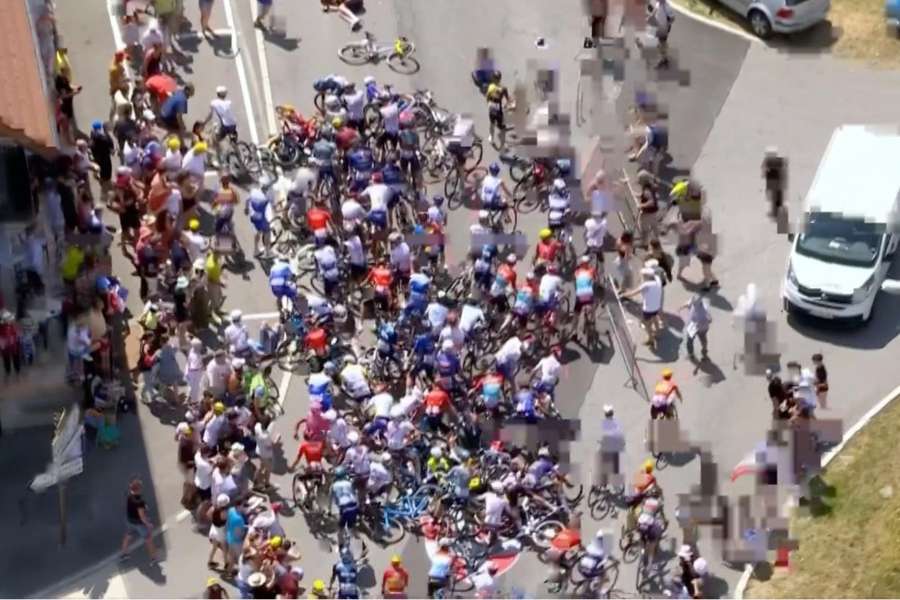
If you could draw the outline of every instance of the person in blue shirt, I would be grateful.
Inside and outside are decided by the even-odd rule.
[[[339,529],[348,528],[352,529],[355,525],[358,514],[358,503],[357,496],[353,488],[353,484],[348,478],[347,469],[341,466],[336,468],[334,472],[334,482],[332,486],[332,502],[338,508],[339,514]]]
[[[244,516],[238,507],[233,506],[227,511],[225,528],[226,530],[226,541],[229,553],[236,561],[236,557],[240,556],[244,538],[246,534],[246,528],[247,524]]]
[[[539,415],[537,411],[536,398],[534,392],[528,388],[521,388],[515,395],[514,399],[515,405],[515,415],[524,419],[529,423],[534,423],[539,419]]]
[[[368,103],[371,103],[375,100],[380,96],[382,92],[378,86],[375,78],[371,76],[366,76],[364,80],[365,89]]]
[[[440,384],[443,389],[448,392],[456,388],[458,384],[458,378],[461,370],[461,366],[459,358],[455,350],[452,340],[447,339],[443,343],[435,358],[435,364]]]
[[[271,237],[270,208],[270,197],[259,188],[253,188],[247,198],[245,209],[245,214],[249,215],[250,220],[255,229],[254,247],[256,251],[256,256],[268,256],[270,253]]]
[[[417,335],[414,340],[412,350],[412,365],[408,372],[407,383],[407,388],[411,388],[416,377],[420,373],[425,373],[427,377],[432,378],[434,374],[435,351],[436,347],[434,339],[430,332],[426,331]]]
[[[479,288],[486,292],[494,280],[493,269],[493,251],[491,247],[485,246],[479,256],[475,261],[473,267],[473,275],[474,281]]]
[[[183,117],[188,113],[188,99],[194,95],[194,85],[188,82],[183,88],[176,89],[162,104],[160,108],[160,120],[167,128],[179,131],[185,131],[185,127]]]
[[[336,597],[342,599],[359,598],[358,573],[355,559],[349,547],[345,546],[340,549],[339,561],[333,565],[332,575],[330,581],[330,586],[333,588],[336,580],[338,584]]]
[[[403,318],[409,318],[413,316],[419,317],[423,316],[428,304],[428,296],[431,280],[424,269],[411,275],[409,281],[409,291],[403,313]]]
[[[376,348],[381,357],[386,359],[394,357],[395,349],[398,340],[398,336],[395,325],[391,322],[384,322],[376,327],[376,333],[377,337]]]

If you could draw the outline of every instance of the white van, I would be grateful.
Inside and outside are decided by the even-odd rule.
[[[865,322],[870,318],[876,296],[889,270],[892,257],[898,246],[898,215],[900,192],[900,126],[884,126],[845,125],[835,129],[806,198],[802,225],[794,237],[782,291],[785,309],[827,319],[844,319]]]

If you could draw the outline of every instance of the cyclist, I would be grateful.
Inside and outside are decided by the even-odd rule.
[[[213,201],[213,210],[215,217],[215,224],[214,228],[216,235],[229,235],[233,236],[233,218],[234,210],[239,202],[239,197],[237,192],[231,185],[231,175],[223,172],[220,176],[220,187]]]
[[[517,387],[515,376],[519,367],[519,361],[523,352],[526,348],[525,343],[518,336],[513,335],[505,342],[495,354],[495,362],[499,373],[512,385],[514,389]]]
[[[514,523],[518,522],[512,509],[503,484],[499,481],[493,481],[490,485],[490,489],[484,496],[484,506],[483,523],[489,537],[487,546],[491,547],[496,541],[498,533],[504,524],[504,517],[509,517]]]
[[[324,580],[320,579],[316,579],[313,583],[311,591],[308,597],[312,600],[323,600],[328,598],[328,592]]]
[[[605,216],[601,215],[593,215],[585,220],[584,227],[585,254],[594,258],[595,264],[598,274],[602,279],[604,258],[603,249],[608,229],[607,220]]]
[[[420,142],[418,134],[413,127],[413,122],[409,120],[405,120],[401,122],[401,129],[399,135],[399,148],[400,168],[405,173],[409,173],[411,183],[416,187],[419,187],[419,177],[421,169],[421,165],[419,155]]]
[[[342,160],[350,150],[360,144],[361,138],[360,133],[354,128],[348,125],[346,120],[336,116],[331,122],[332,127],[335,132],[335,142]],[[346,164],[342,161],[342,167]]]
[[[505,135],[506,129],[504,117],[504,109],[507,108],[511,110],[515,109],[515,104],[510,98],[508,91],[501,83],[502,75],[500,71],[495,71],[492,77],[492,81],[488,86],[485,94],[488,105],[490,128],[489,142],[493,145],[495,144],[494,137],[495,130],[499,130],[500,140],[498,145],[502,148],[505,144]]]
[[[373,300],[376,307],[385,313],[389,313],[392,309],[393,305],[392,293],[393,283],[393,273],[384,259],[380,259],[368,274],[367,279],[372,285],[374,289],[374,295]]]
[[[509,295],[516,290],[517,277],[515,268],[518,260],[516,254],[511,253],[506,256],[505,262],[498,267],[495,278],[493,276],[490,286],[489,293],[492,305],[498,314],[505,314],[509,309]]]
[[[489,167],[489,173],[483,178],[480,186],[479,197],[482,204],[482,208],[491,211],[497,211],[501,210],[505,207],[508,200],[512,195],[504,182],[500,176],[501,165],[496,162],[492,162]]]
[[[383,173],[376,171],[371,174],[370,185],[366,187],[360,196],[360,200],[367,199],[370,207],[367,218],[375,232],[387,230],[389,222],[389,212],[388,207],[393,193],[390,187],[384,183]]]
[[[433,445],[429,451],[429,457],[426,463],[426,474],[429,479],[438,481],[442,480],[446,474],[450,469],[450,463],[444,455],[442,447],[438,445]]]
[[[327,361],[323,366],[323,371],[312,373],[307,380],[307,388],[311,403],[310,410],[319,402],[323,410],[330,410],[333,398],[332,386],[334,377],[337,371],[336,365],[332,361]]]
[[[382,123],[383,131],[378,140],[378,145],[385,149],[389,144],[391,148],[396,148],[399,142],[400,122],[400,112],[399,99],[394,93],[380,110]]]
[[[540,312],[554,311],[557,307],[559,302],[559,291],[563,284],[563,281],[559,274],[559,269],[555,263],[550,263],[547,267],[546,271],[540,280],[538,291],[538,303],[537,307]]]
[[[482,405],[497,417],[500,406],[504,403],[504,393],[505,379],[498,369],[496,364],[492,363],[488,368],[487,373],[479,379],[472,389],[472,393],[476,394],[480,392]]]
[[[662,511],[661,510],[662,505],[660,500],[655,498],[648,498],[641,505],[641,512],[637,519],[637,529],[647,555],[647,564],[652,564],[655,558],[655,554],[660,540],[663,534],[664,524],[661,518]]]
[[[390,452],[384,452],[379,454],[374,454],[371,458],[370,468],[366,484],[366,489],[369,502],[381,504],[390,490],[393,483],[393,476],[391,472],[391,464],[392,458]]]
[[[326,123],[331,123],[336,119],[340,119],[341,121],[345,121],[347,117],[347,111],[338,95],[330,94],[325,97],[324,103],[325,113],[324,117]]]
[[[317,274],[323,282],[326,296],[332,297],[341,280],[339,260],[335,249],[330,240],[324,240],[316,238],[317,249],[313,252],[317,270]]]
[[[553,231],[549,228],[545,228],[539,231],[539,241],[536,247],[532,263],[536,265],[539,261],[550,265],[556,261],[562,247],[562,243],[553,236]]]
[[[347,162],[349,169],[349,188],[351,193],[357,193],[363,190],[368,185],[374,170],[374,158],[371,148],[365,144],[361,144],[350,151],[347,157]]]
[[[655,386],[653,395],[651,399],[651,419],[668,418],[674,418],[675,414],[673,408],[676,399],[683,404],[683,397],[678,386],[672,381],[673,373],[671,369],[667,368],[662,371],[662,378]]]
[[[406,319],[413,317],[419,318],[423,317],[428,305],[428,297],[431,285],[430,268],[425,266],[410,275],[408,285],[407,297],[403,312],[403,318]]]
[[[344,223],[343,249],[348,262],[351,277],[354,282],[358,282],[363,279],[368,273],[368,258],[365,245],[360,234],[361,229],[345,218]]]
[[[205,128],[214,116],[218,122],[218,127],[213,142],[218,163],[222,164],[221,147],[221,143],[224,138],[237,135],[237,121],[233,113],[231,100],[227,98],[228,91],[225,86],[221,85],[216,88],[216,96],[210,103],[210,111],[202,123]]]
[[[343,358],[344,362],[344,366],[339,376],[341,387],[345,394],[352,400],[356,402],[360,402],[371,396],[371,390],[368,383],[366,371],[361,365],[357,364],[355,359],[352,355],[348,355]]]
[[[425,311],[425,316],[431,329],[432,335],[437,336],[443,328],[446,322],[447,317],[449,313],[449,300],[444,290],[438,292],[437,298],[428,304]]]
[[[472,267],[473,283],[483,292],[487,292],[494,278],[493,269],[494,246],[487,245],[482,248],[480,255],[474,261]]]
[[[452,541],[448,538],[441,538],[438,542],[438,548],[434,555],[431,556],[431,564],[428,573],[428,598],[435,598],[438,592],[445,589],[449,586],[453,563],[454,558],[450,549]]]
[[[301,472],[302,477],[306,478],[319,477],[324,471],[323,459],[325,448],[324,437],[320,437],[311,433],[308,427],[304,434],[304,438],[298,449],[297,455],[289,467],[290,472],[294,472],[304,458],[306,461],[306,468]]]
[[[366,104],[373,102],[382,96],[382,91],[379,87],[374,77],[370,76],[366,76],[364,79],[364,85],[366,96]]]
[[[316,171],[305,166],[298,169],[296,174],[287,193],[287,199],[288,217],[291,222],[306,212],[307,203],[313,196],[318,183]]]
[[[337,154],[337,147],[334,141],[334,132],[330,125],[326,125],[320,130],[319,137],[312,146],[310,163],[317,169],[320,183],[324,177],[330,177],[334,183],[337,181],[335,174],[335,161]]]
[[[586,254],[580,257],[579,261],[574,273],[575,285],[575,330],[577,335],[579,320],[583,312],[586,326],[593,327],[595,319],[594,306],[594,299],[597,280],[597,273],[595,269],[591,264],[591,257]]]
[[[412,252],[402,233],[395,231],[389,235],[390,253],[390,264],[397,281],[402,288],[408,285],[412,272],[413,265]]]
[[[549,353],[540,360],[531,372],[532,376],[539,374],[534,386],[536,392],[547,395],[552,403],[555,401],[555,388],[559,380],[559,376],[561,371],[561,366],[559,359],[562,353],[562,347],[558,345],[551,346]]]
[[[391,559],[391,565],[384,571],[381,584],[381,595],[385,598],[406,598],[406,589],[409,584],[409,573],[403,568],[401,559],[399,555],[394,555]]]
[[[451,431],[451,427],[447,425],[444,419],[444,415],[449,413],[452,417],[456,415],[456,410],[451,402],[448,392],[436,383],[429,392],[424,396],[424,416],[425,426],[430,431],[438,431],[445,434]]]
[[[356,565],[356,561],[349,547],[345,546],[341,548],[339,555],[339,561],[333,565],[331,578],[329,583],[329,587],[334,588],[337,581],[337,598],[346,599],[354,599],[360,597],[360,592],[358,584],[358,570]]]
[[[538,421],[540,416],[539,411],[539,403],[535,393],[532,389],[527,387],[516,390],[514,397],[514,410],[516,416],[522,418],[528,423],[532,424]]]
[[[475,295],[471,294],[466,298],[465,303],[461,311],[459,319],[459,328],[463,333],[466,340],[470,339],[473,332],[479,327],[484,328],[487,324],[484,312],[481,308],[478,299]]]
[[[525,279],[516,291],[515,298],[511,313],[507,316],[500,328],[499,331],[505,331],[514,318],[516,319],[520,328],[524,328],[527,324],[533,312],[538,299],[539,291],[539,283],[535,272],[528,272]]]
[[[249,334],[245,325],[242,321],[242,311],[238,309],[233,309],[229,315],[230,324],[225,329],[223,335],[226,342],[232,355],[237,356],[246,356],[250,353]]]
[[[470,235],[469,256],[475,258],[482,254],[485,248],[493,247],[492,244],[493,238],[492,233],[491,216],[489,210],[481,209],[478,213],[478,221],[470,226]]]
[[[275,296],[277,309],[280,314],[289,314],[292,310],[297,297],[297,286],[295,280],[295,275],[289,263],[281,257],[275,259],[269,273],[269,282],[271,293]]]
[[[455,310],[451,310],[447,316],[445,327],[441,331],[438,337],[438,341],[442,344],[442,350],[446,351],[443,347],[444,342],[448,341],[452,342],[452,346],[451,351],[458,356],[460,352],[464,349],[465,339],[465,335],[459,325],[459,315]]]
[[[364,110],[367,102],[365,89],[357,89],[355,82],[348,81],[342,92],[342,97],[347,110],[347,123],[352,127],[362,132],[364,124]]]
[[[315,241],[320,243],[325,241],[333,233],[333,227],[331,213],[323,206],[324,200],[320,198],[316,198],[305,216],[306,222],[306,226],[311,233]]]

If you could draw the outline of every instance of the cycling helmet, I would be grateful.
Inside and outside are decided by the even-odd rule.
[[[587,255],[582,255],[579,259],[579,264],[588,264],[590,261],[590,257]]]
[[[341,104],[340,100],[337,96],[333,95],[328,95],[325,99],[324,104],[326,109],[330,111],[335,111],[340,109]]]
[[[395,566],[398,566],[402,564],[402,561],[400,556],[395,554],[391,558],[391,564]]]
[[[704,558],[700,557],[694,561],[693,565],[693,569],[697,575],[701,576],[705,576],[708,572],[708,566],[707,562]]]
[[[518,258],[515,253],[509,253],[506,258],[506,262],[511,265],[515,265],[517,262]]]
[[[222,85],[218,85],[216,89],[216,93],[218,97],[223,97],[227,96],[228,91],[226,86]]]
[[[99,276],[96,280],[96,288],[98,292],[107,292],[111,285],[110,279],[104,276]]]
[[[340,117],[336,117],[332,119],[331,123],[332,127],[336,130],[338,130],[343,126],[344,122],[342,118]]]
[[[268,544],[271,549],[280,549],[283,543],[283,540],[281,536],[273,536],[268,540]]]
[[[565,158],[557,159],[555,163],[557,172],[563,177],[568,176],[571,171],[571,160]]]
[[[651,474],[652,474],[654,467],[654,461],[651,459],[647,459],[643,464],[643,469],[646,473]]]
[[[244,367],[246,363],[245,359],[239,358],[233,358],[231,362],[231,364],[232,368],[236,369],[240,369]]]
[[[334,131],[330,124],[324,124],[319,131],[321,138],[327,140],[332,140],[334,136]]]
[[[181,146],[181,142],[179,138],[174,136],[167,139],[166,145],[169,150],[175,151],[179,150]]]
[[[529,271],[526,275],[526,280],[529,281],[534,281],[538,280],[536,275],[533,271]]]
[[[216,402],[213,406],[213,413],[216,415],[220,415],[224,414],[225,410],[225,405],[221,402]]]
[[[261,398],[265,396],[266,392],[266,391],[265,387],[260,385],[261,386],[258,386],[253,390],[253,394],[255,398]]]
[[[341,562],[346,563],[350,563],[354,562],[354,558],[352,552],[348,546],[343,546],[340,551],[340,558]]]
[[[337,371],[337,367],[333,361],[327,361],[323,366],[323,372],[329,376],[333,376]]]
[[[602,528],[597,530],[595,534],[595,540],[596,540],[602,543],[603,541],[607,536],[606,531]]]
[[[432,202],[435,207],[440,207],[443,205],[444,201],[444,197],[440,195],[437,195],[433,197]]]
[[[544,228],[539,231],[539,236],[541,240],[546,240],[552,236],[552,231],[548,228]]]
[[[433,446],[430,450],[430,456],[433,458],[438,459],[442,457],[443,456],[443,452],[441,447],[439,446]]]
[[[481,222],[485,222],[489,221],[490,217],[490,213],[486,210],[480,210],[478,214],[479,221]]]
[[[235,309],[230,312],[229,318],[232,323],[237,323],[241,321],[242,317],[242,311],[239,309]]]
[[[352,364],[356,364],[356,357],[351,354],[347,354],[342,359],[344,364],[347,365]]]
[[[403,235],[398,232],[394,231],[396,232],[392,232],[389,236],[389,242],[394,243],[402,241]]]
[[[489,173],[493,176],[497,176],[500,172],[500,167],[499,163],[495,162],[492,162],[489,167]]]
[[[342,479],[346,478],[348,474],[346,468],[342,466],[338,466],[334,471],[334,475],[335,479]]]
[[[566,185],[565,181],[561,178],[556,178],[553,182],[553,188],[555,192],[561,193],[566,190]]]
[[[313,582],[312,588],[314,593],[321,594],[325,594],[326,590],[325,582],[321,579],[318,579]]]
[[[366,76],[364,79],[364,84],[367,85],[375,84],[376,82],[375,78],[372,76]]]
[[[196,218],[191,218],[188,222],[188,229],[192,232],[196,232],[199,230],[200,224],[199,220]]]
[[[673,375],[673,371],[669,368],[665,368],[662,372],[662,377],[665,379],[671,379]]]
[[[377,456],[380,460],[380,462],[385,463],[390,463],[392,460],[392,456],[389,452],[385,451],[379,455],[374,455]]]
[[[493,492],[498,493],[498,494],[503,492],[503,484],[499,481],[494,481],[492,482],[490,487]]]
[[[347,439],[350,443],[351,444],[355,445],[356,444],[360,441],[360,436],[358,432],[354,430],[348,433]]]
[[[605,416],[608,417],[612,417],[614,414],[614,409],[610,404],[609,406],[608,404],[603,406],[603,411]]]
[[[548,448],[546,447],[541,447],[538,451],[537,456],[540,457],[545,458],[550,457],[550,452]]]

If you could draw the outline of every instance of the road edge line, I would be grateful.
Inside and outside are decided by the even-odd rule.
[[[687,8],[682,6],[675,2],[671,2],[670,6],[679,13],[707,25],[725,32],[727,32],[742,38],[752,43],[756,43],[761,45],[765,45],[761,39],[736,27],[722,23],[701,15]]]
[[[843,435],[840,443],[825,454],[821,462],[821,466],[824,470],[852,439],[859,432],[876,416],[892,402],[900,397],[900,384],[868,411],[849,429]],[[735,589],[735,600],[743,600],[745,590],[749,583],[750,577],[754,569],[752,565],[748,564],[745,569]]]
[[[243,60],[243,53],[239,53],[238,42],[240,35],[234,17],[232,3],[233,0],[224,0],[223,4],[226,20],[232,32],[232,50],[236,60],[236,66],[241,89],[241,93],[244,101],[246,117],[250,128],[251,140],[257,148],[260,144],[260,140],[248,83]]]
[[[271,87],[271,82],[263,32],[254,26],[258,58],[260,65],[261,86],[264,98],[264,112],[268,128],[268,133],[267,138],[277,133],[277,124],[274,109],[274,105]],[[254,22],[258,17],[258,3],[254,2],[251,5],[251,12]]]

